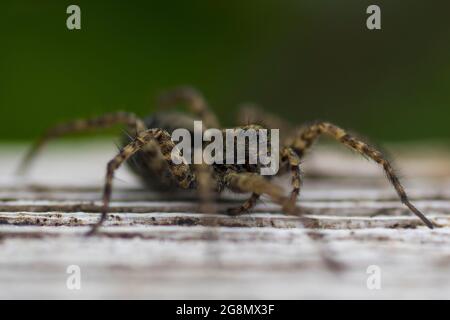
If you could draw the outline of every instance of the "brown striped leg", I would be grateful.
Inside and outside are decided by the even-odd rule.
[[[180,157],[180,164],[176,164],[172,161],[171,154],[172,150],[175,146],[171,139],[170,134],[161,129],[149,129],[139,134],[134,140],[124,147],[121,150],[113,159],[108,162],[105,182],[103,194],[103,205],[101,217],[97,223],[93,226],[88,235],[94,234],[98,228],[103,223],[106,218],[112,191],[112,185],[115,171],[131,156],[145,147],[149,142],[155,142],[159,147],[164,158],[167,162],[169,169],[181,188],[186,189],[191,188],[195,180],[195,176],[191,171],[189,166],[182,161]]]
[[[286,213],[294,214],[298,215],[299,220],[306,229],[310,229],[317,228],[317,223],[312,219],[304,217],[298,207],[292,205],[292,201],[289,197],[285,197],[282,190],[279,186],[275,185],[264,178],[256,174],[246,173],[231,173],[225,176],[225,182],[230,189],[236,192],[251,192],[259,194],[267,194],[276,203],[282,205],[283,209]],[[324,240],[315,238],[313,233],[307,231],[306,233],[311,242],[316,246],[316,249],[327,268],[334,272],[340,271],[343,267],[334,257],[330,252]]]
[[[332,124],[325,122],[319,122],[303,129],[294,140],[291,145],[292,149],[299,155],[300,159],[308,149],[320,135],[325,134],[335,139],[345,145],[365,156],[366,156],[382,166],[389,180],[394,187],[402,202],[431,229],[434,227],[433,223],[429,220],[410,202],[406,193],[391,165],[389,161],[385,159],[382,153],[365,143],[349,135],[342,129]]]
[[[47,130],[31,147],[23,159],[18,169],[19,174],[25,172],[31,162],[46,143],[53,139],[69,134],[85,132],[95,130],[108,128],[118,124],[126,125],[130,131],[130,135],[134,136],[138,133],[144,131],[146,128],[144,122],[133,113],[121,112],[116,112],[89,119],[80,119],[58,125]]]
[[[269,196],[272,201],[282,206],[283,210],[287,213],[294,214],[299,213],[298,208],[292,206],[289,198],[284,195],[283,189],[279,186],[272,183],[263,177],[255,173],[240,173],[230,172],[225,175],[224,180],[227,187],[231,190],[238,193],[254,193],[260,195],[265,194]]]
[[[291,206],[295,208],[301,185],[300,164],[301,160],[295,151],[291,148],[284,148],[281,154],[281,158],[284,162],[286,160],[291,173],[291,179],[292,189],[290,197]],[[322,260],[327,268],[334,272],[342,271],[343,266],[340,262],[335,259],[334,255],[329,248],[325,241],[319,237],[314,237],[319,233],[307,232],[307,235],[312,243],[316,246],[316,249]],[[304,222],[304,226],[307,228],[311,228],[311,226]]]
[[[247,213],[255,206],[257,201],[260,197],[260,195],[256,193],[252,193],[249,199],[248,199],[240,206],[235,208],[231,208],[227,209],[227,213],[231,215],[241,215],[239,214]]]
[[[287,162],[289,166],[291,173],[291,179],[292,189],[290,197],[292,206],[295,206],[300,190],[301,183],[300,166],[301,159],[295,152],[292,148],[284,148],[281,155],[282,160]]]
[[[193,114],[199,117],[203,121],[205,128],[221,128],[218,120],[214,113],[210,109],[206,101],[202,95],[198,91],[193,88],[189,87],[178,87],[161,95],[158,99],[158,106],[161,108],[170,108],[178,104],[185,104]]]

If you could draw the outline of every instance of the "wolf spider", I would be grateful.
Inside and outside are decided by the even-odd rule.
[[[51,139],[69,134],[110,127],[118,124],[125,125],[128,129],[128,133],[122,137],[123,146],[117,155],[107,163],[106,178],[103,193],[103,203],[100,220],[91,228],[90,234],[94,233],[107,217],[108,208],[111,196],[114,172],[126,161],[134,172],[141,177],[148,186],[156,190],[196,189],[203,205],[201,211],[211,210],[211,198],[225,189],[240,193],[251,193],[250,197],[239,207],[227,210],[229,214],[237,215],[251,210],[261,195],[267,195],[273,201],[281,206],[284,212],[302,216],[295,204],[299,194],[301,182],[300,163],[306,152],[321,135],[327,135],[380,165],[383,169],[404,205],[420,218],[426,226],[433,229],[433,223],[424,216],[409,200],[405,191],[391,165],[379,151],[347,133],[342,129],[328,122],[317,122],[297,130],[291,128],[282,120],[272,115],[268,115],[252,107],[244,108],[241,113],[240,122],[250,121],[251,125],[244,125],[239,127],[270,128],[281,128],[280,167],[278,174],[290,172],[292,189],[289,197],[284,194],[283,189],[258,173],[257,166],[244,165],[215,164],[211,166],[201,165],[175,164],[171,159],[171,152],[174,146],[171,136],[172,131],[178,128],[186,128],[192,132],[193,120],[202,120],[205,127],[212,128],[220,128],[218,119],[208,106],[203,96],[192,88],[181,87],[162,95],[159,100],[159,106],[163,109],[181,104],[187,106],[191,115],[169,111],[161,111],[143,119],[132,113],[124,112],[111,113],[95,118],[70,122],[56,126],[48,130],[31,148],[19,167],[23,171],[43,145]]]

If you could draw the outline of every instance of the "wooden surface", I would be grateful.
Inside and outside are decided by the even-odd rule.
[[[83,237],[88,225],[96,221],[106,163],[116,151],[111,141],[92,141],[88,143],[66,142],[50,146],[35,163],[28,176],[20,178],[12,174],[24,150],[23,146],[0,144],[0,298],[220,298],[229,299],[248,298],[289,299],[312,298],[450,298],[450,154],[434,146],[392,146],[397,150],[396,163],[404,177],[403,181],[416,206],[443,227],[429,231],[400,204],[379,168],[345,149],[320,147],[305,160],[302,171],[307,172],[298,205],[321,226],[313,231],[304,229],[296,217],[280,214],[279,208],[266,199],[259,203],[255,213],[236,217],[196,213],[196,201],[190,196],[159,195],[141,188],[138,180],[125,169],[121,169],[115,182],[110,218],[97,237]],[[69,290],[66,285],[68,265],[78,265],[81,270],[81,290]],[[370,290],[367,286],[367,267],[377,265],[381,272],[381,290]],[[344,267],[339,273],[329,271],[320,253],[324,250]],[[242,198],[226,193],[220,203],[221,208],[238,205]],[[217,225],[211,227],[212,218]],[[285,180],[277,182],[287,185]]]

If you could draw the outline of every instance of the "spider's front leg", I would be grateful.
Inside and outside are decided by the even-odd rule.
[[[269,181],[265,178],[255,173],[250,173],[246,172],[242,173],[230,172],[224,176],[225,185],[231,190],[238,193],[252,193],[251,198],[246,203],[254,204],[257,196],[264,194],[268,195],[272,201],[282,206],[284,212],[291,214],[299,215],[300,213],[299,209],[293,205],[289,197],[285,197],[283,188]],[[249,208],[243,208],[247,210]],[[243,206],[248,206],[244,204]]]
[[[170,135],[168,132],[161,129],[149,129],[138,134],[135,139],[125,146],[121,150],[113,159],[108,162],[107,167],[103,196],[103,204],[101,216],[99,220],[88,233],[88,235],[93,235],[106,219],[112,191],[113,180],[115,171],[128,159],[137,152],[144,149],[149,143],[155,143],[159,148],[164,159],[167,163],[169,169],[173,176],[177,181],[179,186],[184,189],[189,189],[195,181],[195,177],[190,168],[185,162],[184,159],[180,158],[176,165],[172,160],[172,150],[176,147],[172,140]]]
[[[283,207],[283,211],[290,214],[295,214],[306,229],[313,229],[318,227],[317,223],[313,219],[302,216],[299,208],[292,204],[292,200],[288,197],[285,196],[282,188],[272,183],[263,177],[255,173],[241,173],[229,172],[224,178],[227,187],[233,191],[238,192],[252,192],[257,195],[264,194],[268,195],[275,203],[279,204]],[[315,238],[311,232],[306,232],[306,234],[311,241],[315,246],[321,258],[327,267],[334,272],[342,270],[344,266],[340,262],[336,260],[323,239],[319,237]]]
[[[256,204],[257,200],[260,198],[260,194],[256,193],[253,192],[251,195],[241,206],[227,209],[227,213],[231,215],[239,215],[244,213],[248,213]]]
[[[287,164],[291,173],[291,179],[292,189],[289,202],[284,204],[284,209],[288,212],[296,207],[296,201],[299,194],[301,184],[300,167],[300,159],[298,156],[291,148],[285,147],[281,153],[281,160]],[[255,205],[260,196],[260,193],[253,192],[250,197],[240,207],[227,209],[227,212],[232,215],[238,215],[242,213],[249,212]]]
[[[87,119],[81,119],[72,121],[55,126],[47,130],[32,146],[28,151],[18,168],[18,173],[23,173],[29,166],[29,165],[46,143],[53,139],[66,135],[108,128],[119,124],[126,125],[130,131],[130,135],[135,136],[146,129],[144,122],[133,113],[123,112],[116,112],[110,113],[98,117]]]
[[[434,227],[433,223],[428,219],[411,203],[392,166],[389,161],[385,158],[381,152],[372,147],[360,140],[350,135],[344,130],[332,124],[325,122],[321,122],[308,126],[300,131],[290,144],[290,146],[301,159],[305,153],[322,134],[325,134],[333,138],[343,144],[381,165],[385,172],[389,180],[394,187],[402,202],[431,229]]]

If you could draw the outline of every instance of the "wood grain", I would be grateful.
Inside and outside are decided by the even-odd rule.
[[[197,213],[195,194],[160,194],[143,189],[136,178],[125,169],[120,170],[115,185],[110,217],[98,236],[88,238],[83,235],[98,216],[105,165],[116,151],[109,141],[92,141],[88,143],[68,142],[52,145],[37,161],[28,176],[18,177],[12,174],[25,147],[18,145],[0,145],[0,298],[185,298],[226,299],[375,298],[450,298],[450,155],[444,148],[415,145],[411,148],[391,146],[396,151],[397,166],[401,166],[405,184],[415,205],[442,227],[429,231],[400,204],[378,167],[343,149],[320,147],[301,165],[306,175],[298,204],[318,228],[311,230],[304,229],[298,218],[280,213],[279,208],[267,199],[258,204],[254,213],[235,217]],[[69,290],[66,285],[68,265],[77,265],[81,267],[82,290]],[[379,266],[381,271],[381,290],[370,290],[367,286],[367,268],[371,265]],[[325,265],[320,253],[322,244],[330,256],[344,266],[341,272],[333,272]],[[244,197],[225,193],[219,202],[220,210],[239,204]],[[287,180],[280,179],[279,183],[287,186]]]

